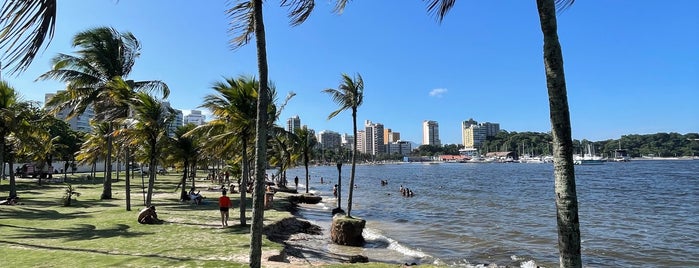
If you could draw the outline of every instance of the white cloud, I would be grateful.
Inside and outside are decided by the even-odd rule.
[[[429,92],[429,96],[434,97],[440,97],[445,94],[446,94],[447,90],[448,89],[442,88],[435,88],[437,89],[433,89]]]

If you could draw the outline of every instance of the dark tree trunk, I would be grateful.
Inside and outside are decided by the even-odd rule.
[[[569,109],[564,71],[562,52],[557,33],[556,10],[554,0],[537,0],[537,4],[544,41],[544,59],[549,100],[552,129],[554,158],[555,196],[557,212],[558,239],[560,259],[560,267],[582,267],[578,207],[573,160],[573,150]]]
[[[353,131],[354,135],[353,140],[353,145],[352,164],[350,176],[349,190],[348,194],[347,217],[351,217],[352,202],[355,177],[356,158],[357,152],[357,133],[356,112],[356,108],[352,108],[353,127]]]
[[[248,161],[247,138],[243,137],[242,142],[242,148],[243,150],[242,155],[243,169],[242,176],[239,187],[240,193],[240,202],[239,206],[240,214],[240,222],[241,226],[246,226],[246,203],[247,187],[248,179],[250,176],[249,164]]]
[[[130,183],[131,185],[131,180],[132,169],[130,163],[130,151],[128,147],[128,145],[125,150],[125,159],[126,167],[125,180],[125,191],[126,209],[127,211],[131,211],[131,197],[130,199],[131,190]]]
[[[257,268],[261,267],[261,254],[264,208],[264,179],[266,164],[266,150],[268,117],[267,110],[269,104],[268,71],[265,33],[262,8],[262,0],[253,0],[253,5],[257,53],[259,76],[259,83],[260,87],[258,97],[255,150],[255,173],[256,179],[253,197],[253,213],[251,231],[250,256],[250,267]]]
[[[112,171],[111,166],[112,156],[111,156],[113,148],[113,139],[111,134],[112,129],[112,125],[110,124],[108,129],[108,133],[110,133],[107,137],[107,149],[105,163],[106,167],[105,170],[105,174],[103,186],[103,191],[100,199],[112,199],[112,188],[111,173]]]
[[[189,175],[189,164],[187,159],[185,159],[184,164],[184,169],[181,181],[182,188],[181,189],[181,195],[180,200],[184,200],[183,201],[187,199],[186,182],[186,180]]]

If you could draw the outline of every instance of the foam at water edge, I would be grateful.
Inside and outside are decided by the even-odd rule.
[[[513,260],[517,261],[521,261],[520,266],[522,268],[535,268],[539,267],[534,260],[528,260],[524,261],[524,258],[519,257],[515,255],[512,255],[510,258]]]
[[[385,243],[388,245],[387,248],[394,251],[398,252],[406,256],[419,258],[422,259],[430,257],[431,259],[431,256],[422,252],[418,250],[412,249],[406,246],[405,246],[394,240],[381,234],[378,230],[367,228],[365,228],[363,232],[364,239],[370,242],[375,241]]]

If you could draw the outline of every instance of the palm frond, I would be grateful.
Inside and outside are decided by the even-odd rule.
[[[557,12],[562,12],[574,4],[575,0],[555,0],[555,4]]]
[[[437,21],[441,23],[446,15],[451,9],[455,5],[456,0],[422,0],[427,2],[427,12],[436,17]]]
[[[252,1],[248,0],[239,0],[233,1],[229,0],[229,4],[235,2],[232,7],[226,10],[227,15],[230,20],[228,33],[232,36],[230,43],[232,49],[237,49],[247,44],[251,40],[254,33],[255,25],[253,5]]]
[[[347,4],[350,0],[337,0],[334,8],[333,11],[335,13],[341,14],[344,10]]]
[[[10,65],[15,65],[10,69],[10,73],[17,73],[23,71],[30,65],[40,49],[46,40],[46,47],[50,43],[54,33],[56,18],[56,0],[36,0],[32,1],[5,1],[0,12],[0,25],[2,25],[0,32],[0,48],[6,51],[1,60],[8,61]]]
[[[315,0],[281,0],[281,7],[288,7],[288,15],[290,19],[290,26],[297,26],[303,23],[309,17],[313,10],[315,6]]]

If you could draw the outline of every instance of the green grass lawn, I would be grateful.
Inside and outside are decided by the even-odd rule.
[[[140,176],[133,180],[131,186],[132,211],[126,211],[124,175],[120,175],[120,180],[113,183],[113,200],[100,200],[102,189],[102,179],[86,180],[77,175],[67,178],[81,195],[68,207],[63,206],[62,197],[67,187],[64,183],[52,182],[39,186],[34,179],[17,179],[18,193],[22,205],[12,206],[0,206],[0,255],[2,259],[0,266],[7,267],[226,267],[246,266],[249,249],[249,227],[240,227],[238,204],[240,200],[239,194],[229,194],[236,208],[230,212],[229,228],[221,228],[217,200],[220,194],[209,182],[196,180],[197,187],[206,198],[200,206],[179,201],[179,191],[175,191],[180,177],[175,174],[158,176],[155,186],[153,201],[159,216],[165,222],[160,225],[141,225],[136,222],[138,211],[144,207]],[[293,216],[282,208],[284,200],[277,198],[274,209],[265,210],[265,224]],[[276,255],[284,246],[264,239],[263,244],[264,255]],[[0,184],[0,196],[7,196],[9,192],[9,180],[2,180]],[[248,202],[247,223],[251,223],[252,213]]]

